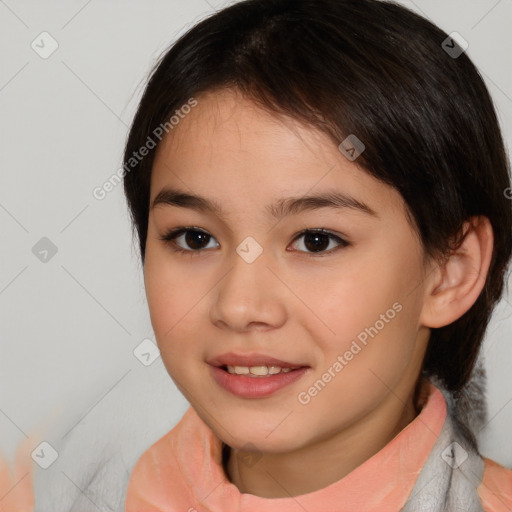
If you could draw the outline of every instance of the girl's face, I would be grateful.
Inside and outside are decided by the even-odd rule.
[[[199,96],[196,105],[164,139],[158,149],[152,173],[150,207],[144,273],[151,320],[165,366],[179,389],[217,436],[232,447],[276,454],[296,450],[340,434],[356,437],[390,423],[390,436],[413,418],[412,394],[421,366],[430,330],[422,323],[429,271],[419,241],[407,220],[404,203],[398,192],[367,174],[324,135],[293,120],[275,117],[233,92],[224,91]],[[270,357],[304,369],[275,375],[254,377],[232,376],[217,367],[224,362],[243,367],[271,364]],[[203,198],[192,200],[161,193],[166,189]],[[167,233],[185,227],[192,230],[162,241]],[[221,212],[206,207],[214,203]],[[325,199],[304,199],[314,195]]]

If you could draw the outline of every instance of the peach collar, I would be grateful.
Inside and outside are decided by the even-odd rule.
[[[176,426],[142,454],[132,471],[126,495],[125,512],[173,512],[177,511],[202,512],[300,512],[318,510],[325,512],[380,512],[384,509],[391,512],[401,510],[407,501],[418,477],[442,429],[447,416],[447,405],[441,390],[429,381],[427,387],[427,399],[418,416],[382,449],[342,479],[326,487],[313,492],[294,497],[270,499],[240,492],[226,477],[221,463],[222,444],[191,406]]]

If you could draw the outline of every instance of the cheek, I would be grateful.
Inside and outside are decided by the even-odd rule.
[[[298,278],[291,286],[305,305],[308,312],[303,318],[308,320],[308,330],[314,334],[314,338],[320,338],[325,349],[344,350],[359,333],[364,332],[364,328],[374,324],[379,319],[379,315],[391,308],[397,297],[394,284],[390,290],[390,280],[382,270],[382,267],[376,267],[365,262],[348,259],[344,262],[303,279],[304,273],[301,274],[302,281]]]
[[[316,280],[317,286],[307,290],[303,288],[301,292],[307,299],[307,305],[314,314],[309,315],[308,330],[312,332],[323,353],[321,366],[327,369],[335,363],[339,355],[347,362],[342,372],[359,384],[368,381],[375,383],[369,369],[374,369],[377,376],[381,370],[387,376],[402,370],[412,356],[416,335],[419,311],[411,283],[419,279],[419,268],[412,257],[398,259],[394,253],[387,254],[381,247],[380,251],[368,251],[369,257],[347,260],[347,264]],[[375,258],[372,254],[380,254],[380,258]]]
[[[197,334],[198,316],[204,313],[200,299],[205,290],[198,290],[190,284],[198,281],[175,265],[171,264],[168,257],[162,252],[149,248],[146,252],[146,259],[144,271],[144,278],[146,294],[152,325],[160,352],[166,366],[170,364],[178,365],[194,348],[193,337]]]

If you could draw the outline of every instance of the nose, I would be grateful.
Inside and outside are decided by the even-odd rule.
[[[213,324],[220,328],[234,330],[238,332],[245,332],[252,329],[261,330],[267,330],[280,327],[285,321],[287,312],[285,307],[286,289],[281,280],[276,276],[277,272],[271,268],[271,262],[264,251],[259,257],[250,263],[235,252],[229,262],[230,267],[216,288],[216,293],[210,311],[210,317]]]

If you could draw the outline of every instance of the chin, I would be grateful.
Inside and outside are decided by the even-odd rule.
[[[272,429],[255,429],[254,425],[249,423],[240,424],[232,423],[229,430],[230,437],[226,438],[224,430],[220,436],[215,433],[221,440],[232,448],[240,451],[249,452],[258,452],[270,454],[286,453],[300,448],[301,444],[301,440],[291,434],[284,429],[278,433],[279,427],[272,432]]]

